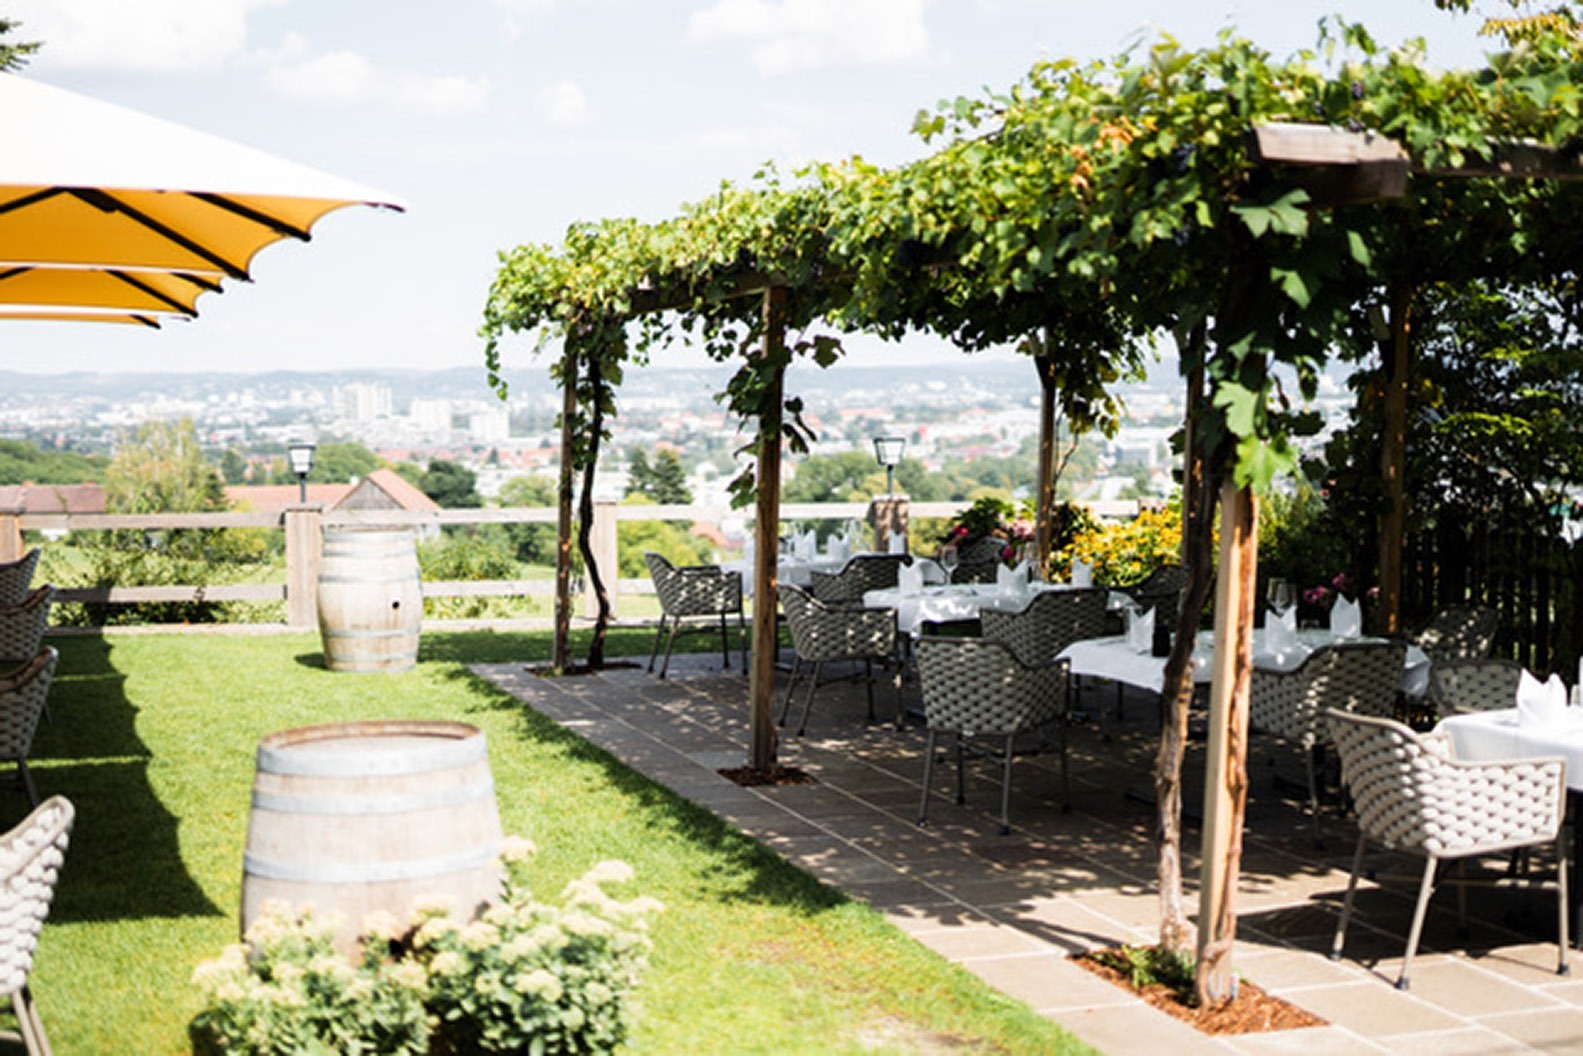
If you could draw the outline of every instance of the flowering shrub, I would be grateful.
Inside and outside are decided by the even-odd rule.
[[[954,518],[946,532],[942,545],[955,545],[963,552],[980,539],[989,538],[1003,541],[999,558],[1009,564],[1018,560],[1020,552],[1034,542],[1036,533],[1032,511],[1025,502],[1020,508],[1006,500],[991,496],[986,496],[978,499]]]
[[[317,917],[308,908],[296,914],[280,903],[269,903],[247,931],[247,943],[228,946],[219,958],[199,965],[192,979],[206,1006],[193,1021],[189,1030],[196,1052],[280,1056],[299,1054],[420,1054],[426,1052],[429,1033],[424,969],[410,962],[390,962],[370,947],[356,968],[333,946],[337,920]]]
[[[628,1029],[623,1008],[650,948],[646,919],[660,904],[644,897],[624,902],[610,898],[601,885],[631,879],[629,865],[604,861],[566,887],[561,908],[532,901],[524,871],[531,846],[519,840],[502,858],[506,868],[505,897],[472,922],[458,920],[448,908],[420,911],[411,942],[412,957],[427,971],[430,1011],[437,1017],[436,1039],[448,1053],[575,1053],[608,1051],[624,1040]]]
[[[206,1004],[189,1028],[196,1052],[253,1056],[527,1052],[542,1054],[607,1052],[622,1042],[628,1033],[625,1006],[650,949],[648,918],[661,907],[652,899],[615,900],[604,891],[604,884],[629,880],[633,873],[623,862],[603,862],[566,886],[560,907],[533,901],[525,872],[534,847],[527,841],[510,837],[502,844],[503,898],[476,919],[459,918],[448,904],[420,908],[409,923],[378,913],[366,921],[358,967],[332,946],[337,922],[271,904],[249,929],[246,942],[199,966],[193,979]]]
[[[1179,507],[1171,506],[1160,509],[1142,511],[1131,521],[1120,524],[1100,524],[1074,538],[1070,546],[1058,553],[1052,564],[1052,575],[1068,574],[1073,560],[1080,560],[1092,565],[1094,584],[1104,586],[1128,586],[1139,582],[1158,566],[1180,562],[1181,524]]]

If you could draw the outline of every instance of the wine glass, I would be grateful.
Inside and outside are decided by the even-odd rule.
[[[1273,578],[1268,582],[1267,595],[1270,607],[1278,618],[1283,618],[1288,610],[1295,604],[1295,591],[1293,586],[1289,581],[1279,578]]]
[[[946,574],[947,585],[951,582],[955,570],[959,564],[959,552],[957,546],[953,543],[948,543],[940,549],[940,563]]]

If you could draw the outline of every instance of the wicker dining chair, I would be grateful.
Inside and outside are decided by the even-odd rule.
[[[31,591],[18,605],[0,605],[0,662],[20,663],[35,656],[41,647],[54,594],[53,586],[46,584]]]
[[[1012,764],[1017,734],[1054,725],[1056,731],[1061,765],[1063,810],[1070,806],[1066,726],[1069,668],[1065,659],[1037,664],[1025,664],[1011,647],[1001,642],[968,638],[935,637],[918,639],[915,649],[923,698],[927,738],[918,825],[927,825],[934,763],[939,735],[953,736],[957,768],[957,804],[965,803],[964,751],[970,742],[975,749],[1000,761],[1002,768],[1000,832],[1008,835]]]
[[[991,536],[983,536],[958,551],[958,567],[949,575],[953,584],[997,583],[999,569],[1004,562],[1003,558],[1008,544],[1005,540]]]
[[[1449,735],[1419,734],[1392,720],[1330,710],[1325,716],[1357,814],[1359,835],[1342,910],[1332,945],[1331,959],[1341,957],[1366,844],[1371,841],[1390,849],[1424,857],[1425,863],[1397,989],[1408,989],[1410,969],[1441,863],[1553,843],[1557,861],[1559,974],[1567,974],[1568,927],[1567,858],[1562,829],[1566,797],[1565,762],[1561,757],[1477,762],[1455,759]],[[1459,923],[1466,923],[1465,880],[1459,878]]]
[[[797,736],[804,735],[815,690],[819,686],[827,664],[843,662],[861,663],[866,688],[869,722],[876,721],[873,666],[877,662],[892,669],[892,683],[898,727],[903,722],[897,625],[895,610],[824,604],[805,588],[790,584],[780,584],[777,591],[793,643],[794,657],[778,723],[785,726],[796,685],[805,668],[810,670]]]
[[[1494,609],[1476,605],[1457,605],[1437,611],[1428,624],[1412,636],[1412,641],[1436,664],[1445,660],[1487,657],[1491,652],[1499,624],[1499,615]]]
[[[1438,717],[1445,718],[1453,715],[1515,707],[1518,689],[1524,669],[1519,662],[1505,658],[1479,657],[1441,660],[1431,664],[1427,696]]]
[[[869,591],[894,588],[898,586],[900,568],[913,562],[911,556],[904,554],[859,554],[851,557],[837,573],[811,571],[809,588],[814,597],[827,604],[861,604],[864,594]]]
[[[742,640],[743,670],[747,670],[746,649],[746,627],[743,611],[742,577],[739,572],[722,570],[715,566],[695,566],[677,567],[659,553],[645,552],[645,558],[662,610],[647,670],[653,672],[661,639],[665,638],[668,623],[669,634],[659,677],[665,679],[675,639],[681,633],[713,630],[717,619],[719,628],[724,669],[730,669],[728,616],[736,615]]]
[[[1337,642],[1317,649],[1292,671],[1275,671],[1257,668],[1252,671],[1250,694],[1250,727],[1255,731],[1276,735],[1300,747],[1304,761],[1308,797],[1316,841],[1322,842],[1318,782],[1328,735],[1323,719],[1327,709],[1385,718],[1395,715],[1405,659],[1405,643],[1394,641]]]
[[[1024,610],[1011,612],[987,608],[980,611],[983,638],[1005,643],[1027,664],[1049,663],[1075,641],[1106,636],[1108,591],[1101,588],[1068,590],[1046,590],[1033,594]]]
[[[10,761],[16,763],[19,783],[33,807],[40,802],[27,765],[27,760],[40,717],[43,712],[58,660],[58,652],[52,647],[44,647],[26,664],[0,675],[0,761]]]
[[[29,593],[41,552],[38,547],[29,550],[20,558],[11,562],[0,563],[0,605],[17,605],[22,603]]]
[[[20,1039],[30,1056],[49,1056],[50,1050],[41,1019],[28,984],[36,947],[49,910],[65,855],[74,818],[74,806],[63,796],[54,796],[34,809],[16,828],[0,836],[0,991],[8,995],[19,1027],[18,1034],[0,1035],[12,1041]]]

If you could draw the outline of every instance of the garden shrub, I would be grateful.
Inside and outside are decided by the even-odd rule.
[[[447,902],[418,908],[407,923],[379,913],[365,923],[358,966],[332,947],[336,921],[269,905],[248,931],[247,944],[236,944],[194,971],[194,982],[206,1004],[189,1028],[196,1052],[242,1056],[309,1054],[532,1053],[536,1056],[609,1052],[628,1037],[629,1000],[651,948],[647,923],[660,904],[644,896],[625,901],[610,897],[604,886],[632,879],[629,865],[603,861],[565,886],[560,906],[532,899],[526,870],[534,848],[527,840],[507,838],[502,845],[502,899],[471,920],[459,915]]]
[[[1157,510],[1143,510],[1130,522],[1102,525],[1077,536],[1069,547],[1059,555],[1058,563],[1069,570],[1072,561],[1081,560],[1092,565],[1094,584],[1103,586],[1122,587],[1138,583],[1160,565],[1181,563],[1181,518],[1179,506],[1174,504]]]

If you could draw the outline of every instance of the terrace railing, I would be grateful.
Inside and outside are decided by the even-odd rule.
[[[282,582],[158,586],[110,585],[58,588],[56,601],[100,605],[128,605],[163,602],[284,602],[288,627],[317,627],[317,590],[323,531],[338,527],[411,527],[417,530],[493,524],[556,524],[557,512],[554,507],[514,507],[428,511],[356,509],[326,510],[317,505],[302,505],[278,513],[245,511],[169,514],[0,513],[0,561],[12,560],[25,550],[23,532],[41,532],[48,538],[86,531],[255,528],[283,531],[285,540],[285,576]],[[674,521],[719,523],[742,512],[708,505],[629,505],[596,501],[591,537],[597,560],[603,569],[617,568],[617,525],[622,522]],[[425,597],[553,596],[553,578],[423,581]],[[867,520],[871,511],[868,503],[783,504],[782,519],[790,522]],[[911,503],[904,515],[913,519],[952,517],[964,507],[958,502]],[[619,616],[621,597],[654,593],[647,577],[615,580],[612,589],[613,614]],[[1101,517],[1124,518],[1137,514],[1137,502],[1093,503],[1091,507]],[[598,610],[592,591],[584,589],[584,613],[591,618]]]

